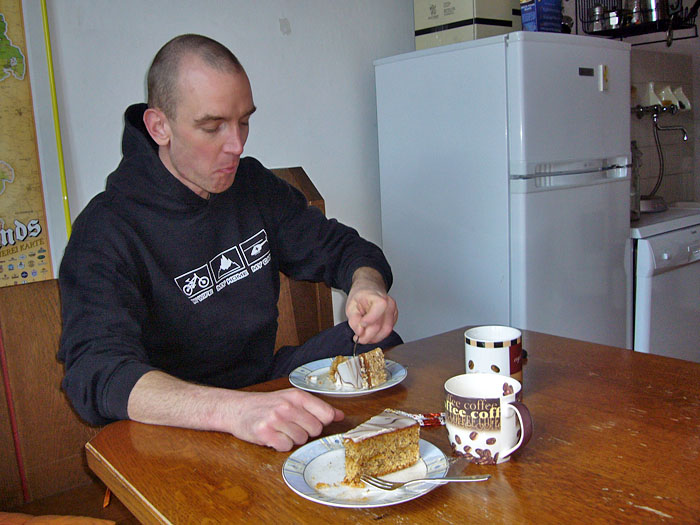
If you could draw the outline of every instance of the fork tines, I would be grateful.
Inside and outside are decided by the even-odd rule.
[[[372,486],[385,490],[391,490],[403,484],[396,483],[372,476],[366,475],[362,475],[360,479],[364,482]]]

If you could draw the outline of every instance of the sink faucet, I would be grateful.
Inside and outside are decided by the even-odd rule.
[[[657,130],[663,131],[680,130],[683,134],[683,141],[687,141],[688,137],[687,132],[684,127],[680,126],[661,126],[658,122],[658,113],[654,112],[652,115],[653,122]]]

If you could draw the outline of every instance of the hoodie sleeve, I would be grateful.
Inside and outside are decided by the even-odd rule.
[[[104,221],[105,229],[93,227],[94,214],[88,209],[76,221],[60,267],[59,278],[61,296],[63,327],[58,357],[65,363],[64,389],[79,415],[89,423],[99,425],[115,420],[128,418],[127,409],[128,397],[134,385],[143,374],[154,369],[148,362],[145,350],[140,342],[141,328],[147,312],[135,266],[126,263],[128,248],[117,228]]]
[[[278,250],[281,271],[296,280],[322,281],[332,287],[349,292],[352,282],[353,273],[360,267],[367,266],[376,269],[383,277],[388,290],[392,283],[392,275],[390,267],[380,248],[374,244],[360,237],[357,231],[333,219],[327,219],[318,208],[309,205],[303,194],[298,190],[260,166],[265,171],[264,182],[268,187],[264,193],[270,199],[262,205],[274,216],[275,232],[275,244]]]

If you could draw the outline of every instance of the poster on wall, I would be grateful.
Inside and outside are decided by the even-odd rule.
[[[34,20],[26,21],[21,0],[0,0],[0,287],[22,284],[55,278],[59,255],[52,247],[54,241],[63,248],[67,239],[66,224],[60,210],[62,193],[59,180],[46,184],[51,179],[60,179],[56,155],[57,147],[51,125],[46,125],[52,118],[50,94],[46,80],[47,73],[42,73],[40,68],[46,68],[46,51],[36,53],[37,46],[29,43],[28,21],[41,27],[41,12],[32,13]],[[30,79],[36,71],[44,84],[37,94],[33,88],[38,84]],[[32,64],[35,58],[38,64]]]

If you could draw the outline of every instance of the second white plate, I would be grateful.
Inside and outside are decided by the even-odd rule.
[[[365,395],[392,387],[404,380],[407,375],[406,369],[401,365],[393,361],[385,359],[385,363],[387,374],[387,382],[370,389],[356,390],[338,390],[335,386],[334,382],[329,378],[329,371],[333,358],[326,358],[309,363],[301,366],[292,371],[289,376],[290,383],[296,387],[309,392],[331,396],[338,396],[349,397]],[[310,380],[311,377],[316,377],[315,381]]]
[[[341,433],[310,442],[293,452],[284,463],[282,472],[284,481],[295,492],[306,499],[326,505],[350,508],[363,508],[387,506],[409,501],[425,494],[443,484],[435,483],[416,483],[394,491],[384,491],[367,485],[363,488],[346,486],[342,482],[344,475],[344,451]],[[382,477],[394,481],[406,481],[423,477],[444,478],[450,466],[443,452],[431,443],[421,439],[419,443],[420,459],[415,465]]]

